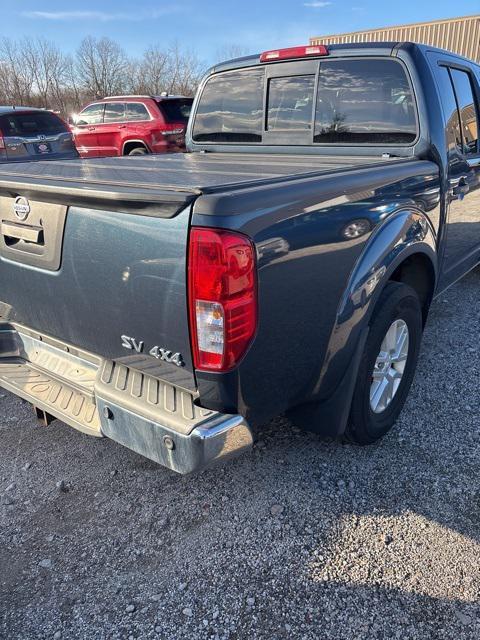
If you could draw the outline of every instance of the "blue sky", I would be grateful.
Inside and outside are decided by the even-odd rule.
[[[252,53],[275,47],[307,43],[310,36],[479,13],[480,7],[479,0],[464,0],[458,3],[442,0],[405,0],[398,2],[387,0],[240,0],[233,2],[214,0],[198,2],[190,0],[86,0],[0,0],[1,11],[0,36],[27,37],[42,35],[54,41],[64,50],[72,51],[85,35],[108,36],[119,41],[129,54],[138,55],[149,44],[167,45],[175,40],[196,52],[205,63],[214,63],[219,51],[231,44],[239,45]]]

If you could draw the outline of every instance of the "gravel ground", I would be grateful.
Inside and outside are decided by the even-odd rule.
[[[444,293],[433,306],[414,387],[397,428],[379,444],[366,448],[323,442],[279,418],[265,427],[253,452],[224,466],[190,478],[178,476],[107,440],[91,439],[56,421],[47,428],[36,425],[29,406],[5,392],[0,398],[0,638],[56,638],[269,639],[414,640],[459,640],[480,638],[480,426],[478,404],[479,272]]]

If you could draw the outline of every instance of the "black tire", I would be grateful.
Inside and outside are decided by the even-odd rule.
[[[409,285],[390,281],[383,291],[376,306],[370,322],[370,330],[361,360],[345,436],[348,441],[362,445],[371,444],[385,435],[393,426],[404,405],[413,380],[418,359],[423,329],[421,304],[416,293]],[[399,386],[389,405],[379,413],[374,413],[370,403],[370,390],[374,366],[383,340],[391,324],[398,319],[402,319],[407,325],[409,333],[408,353],[402,378]]]
[[[139,146],[140,147],[136,147],[129,152],[128,155],[131,156],[144,155],[148,154],[148,150],[145,147]]]

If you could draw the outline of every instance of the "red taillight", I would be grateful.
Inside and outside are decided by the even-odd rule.
[[[190,327],[195,368],[205,370],[226,371],[236,366],[245,353],[255,334],[257,322],[257,308],[255,250],[252,241],[244,235],[224,230],[194,227],[190,234],[188,274]]]
[[[273,61],[307,57],[314,56],[325,56],[329,54],[327,47],[324,45],[308,45],[306,46],[300,46],[288,48],[274,50],[263,52],[260,56],[260,62],[271,62]]]
[[[176,135],[183,134],[185,129],[184,125],[178,124],[180,125],[166,125],[164,129],[160,133],[164,136]]]
[[[5,150],[5,142],[1,131],[0,133],[0,150]]]

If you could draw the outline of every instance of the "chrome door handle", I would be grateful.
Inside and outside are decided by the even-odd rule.
[[[450,196],[452,200],[455,199],[462,200],[466,194],[470,191],[470,186],[463,177],[459,179],[454,179],[450,181]]]
[[[474,157],[476,158],[471,158],[467,159],[468,165],[469,163],[470,168],[479,168],[480,166],[480,157]]]

